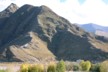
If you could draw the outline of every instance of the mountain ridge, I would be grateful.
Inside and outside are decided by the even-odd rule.
[[[108,51],[108,40],[104,41],[104,39],[87,32],[86,32],[81,28],[76,25],[70,23],[69,21],[53,12],[51,9],[46,6],[40,6],[36,7],[31,5],[26,4],[20,8],[11,15],[9,17],[6,21],[4,25],[2,30],[0,32],[0,61],[24,61],[24,62],[28,61],[33,62],[57,60],[63,59],[66,60],[73,60],[82,59],[94,61],[95,60],[101,61],[107,59]]]

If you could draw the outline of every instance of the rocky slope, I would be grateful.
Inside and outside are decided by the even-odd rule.
[[[45,6],[36,7],[31,5],[27,5],[27,4],[20,8],[15,12],[11,15],[9,17],[5,22],[5,23],[0,32],[0,61],[34,61],[32,62],[37,61],[35,62],[42,61],[49,61],[57,59],[57,60],[61,59],[68,60],[72,60],[83,59],[88,60],[86,59],[93,60],[97,60],[99,61],[104,60],[108,58],[108,40],[100,37],[98,36],[96,36],[84,31],[84,30],[77,26],[72,24],[67,20],[65,18],[61,17],[52,11],[52,10]]]
[[[0,32],[3,27],[5,23],[10,16],[11,15],[19,8],[16,4],[11,3],[6,9],[1,12],[0,13]]]

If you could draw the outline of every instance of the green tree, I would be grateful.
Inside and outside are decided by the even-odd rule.
[[[100,72],[100,64],[98,63],[96,64],[92,64],[90,70],[92,72]]]
[[[65,72],[66,70],[65,64],[63,60],[61,60],[61,61],[57,63],[56,72]]]
[[[37,64],[39,65],[34,65],[29,67],[28,72],[44,72],[44,68],[43,65]]]
[[[28,70],[29,64],[22,64],[20,67],[20,72],[28,72]]]
[[[82,68],[83,71],[89,71],[91,67],[91,62],[89,61],[82,61],[80,64]]]
[[[82,70],[81,66],[78,64],[74,64],[73,67],[73,71],[78,71]]]
[[[56,72],[56,65],[53,63],[52,63],[48,66],[47,71],[48,72]]]

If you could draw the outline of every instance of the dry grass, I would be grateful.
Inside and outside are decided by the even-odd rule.
[[[34,34],[36,33],[30,32],[30,36],[32,37],[32,40],[28,43],[22,46],[11,46],[11,48],[10,48],[12,52],[15,56],[17,58],[21,60],[26,62],[31,61],[29,62],[34,62],[37,61],[35,62],[50,60],[54,60],[55,56],[49,51],[51,50],[48,50],[47,45],[46,43],[41,40],[41,39],[37,37],[38,36]],[[28,47],[23,47],[26,46]]]
[[[99,41],[94,41],[90,43],[96,47],[96,48],[100,49],[105,52],[108,52],[108,43],[104,43]]]

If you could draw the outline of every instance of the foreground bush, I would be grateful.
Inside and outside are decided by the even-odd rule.
[[[99,70],[100,67],[100,64],[92,64],[90,70],[92,72],[100,72],[100,68]]]
[[[80,64],[82,68],[82,71],[89,71],[91,67],[91,62],[89,61],[82,61]]]
[[[80,65],[78,64],[74,64],[73,67],[73,71],[81,71],[82,69]]]
[[[52,63],[50,63],[47,69],[47,72],[56,72],[56,64]]]
[[[61,61],[57,63],[56,72],[65,72],[66,70],[65,64],[63,60],[61,60]]]
[[[28,72],[44,72],[44,66],[39,64],[40,65],[35,65],[31,66],[28,68]]]
[[[100,66],[100,72],[108,72],[108,61],[105,61],[101,63]]]
[[[29,64],[22,64],[20,67],[20,72],[28,72]]]

